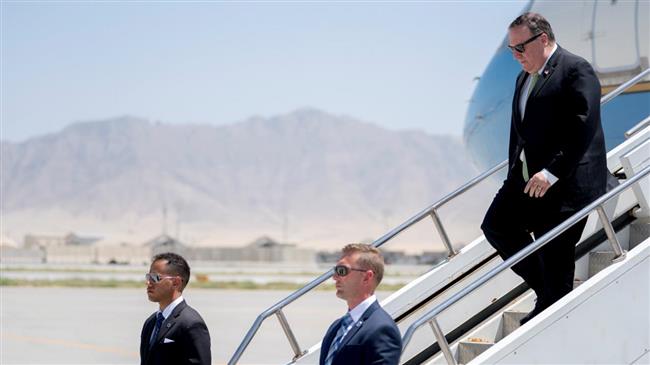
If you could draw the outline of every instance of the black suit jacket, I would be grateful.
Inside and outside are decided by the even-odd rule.
[[[149,341],[155,326],[156,318],[156,313],[152,314],[145,322],[142,328],[140,349],[141,365],[165,365],[198,364],[211,365],[210,337],[206,324],[197,311],[192,308],[183,300],[172,312],[170,316],[163,322],[157,338],[150,348]]]
[[[513,178],[514,174],[521,174],[520,168],[516,168],[523,147],[529,171],[531,176],[545,168],[559,179],[547,192],[548,199],[558,199],[563,211],[580,209],[605,192],[608,175],[604,137],[600,117],[600,84],[591,65],[585,60],[565,50],[559,46],[547,63],[529,96],[525,109],[523,120],[519,108],[521,90],[529,74],[523,71],[518,76],[513,100],[509,149],[509,179]]]
[[[348,365],[353,364],[357,365],[372,364],[397,365],[401,354],[401,335],[392,317],[380,307],[379,303],[375,302],[367,309],[359,320],[345,336],[337,352],[332,359],[332,365]],[[321,344],[320,365],[324,364],[329,349],[339,327],[340,318],[330,326]]]

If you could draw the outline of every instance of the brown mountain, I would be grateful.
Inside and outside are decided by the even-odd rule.
[[[39,233],[86,232],[116,240],[139,242],[165,230],[187,242],[201,244],[243,244],[263,234],[301,244],[322,247],[377,237],[461,184],[476,173],[468,159],[459,138],[429,135],[418,131],[389,131],[372,124],[311,109],[304,109],[267,119],[257,117],[226,126],[160,124],[130,117],[74,124],[57,133],[31,139],[21,143],[2,142],[1,191],[2,233],[17,238],[28,232]],[[411,238],[415,242],[435,241],[438,237],[430,226],[427,238]],[[455,210],[449,217],[463,216]],[[452,218],[451,226],[461,224]]]

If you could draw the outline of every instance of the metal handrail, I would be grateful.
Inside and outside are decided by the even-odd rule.
[[[374,241],[372,244],[375,247],[379,247],[405,230],[428,216],[432,216],[444,243],[448,250],[448,256],[453,256],[456,254],[442,225],[438,226],[439,221],[438,217],[437,210],[456,197],[464,193],[506,166],[508,161],[504,160],[466,183],[429,206],[400,225]]]
[[[629,138],[641,130],[649,126],[650,126],[650,115],[643,120],[638,123],[633,127],[624,133],[625,137],[625,138]]]
[[[592,211],[596,210],[608,238],[613,247],[617,260],[622,260],[625,256],[625,252],[619,244],[612,226],[603,207],[604,203],[629,188],[650,173],[650,166],[647,166],[638,173],[585,207],[514,255],[503,262],[425,314],[409,326],[403,337],[403,350],[406,348],[416,330],[426,323],[431,323],[432,328],[438,327],[434,332],[439,345],[449,364],[455,364],[451,351],[444,335],[440,330],[436,318],[439,314],[500,273],[516,264],[576,223],[589,215]]]
[[[432,219],[448,252],[450,258],[457,254],[439,217],[438,209],[492,175],[508,164],[508,160],[506,159],[471,180],[431,205],[379,238],[373,241],[372,246],[379,247],[399,234],[428,216]],[[284,315],[280,312],[283,308],[333,276],[333,268],[261,313],[256,319],[228,363],[228,365],[235,365],[239,360],[266,318],[276,314],[291,346],[294,351],[294,359],[304,354],[297,342]],[[650,73],[650,67],[601,98],[601,105],[603,105],[637,83]]]
[[[650,75],[650,68],[647,68],[628,81],[622,84],[614,90],[609,93],[601,98],[601,106],[607,103],[619,95],[630,87],[637,84],[640,81],[646,76]]]
[[[442,225],[438,225],[439,221],[437,210],[457,196],[462,194],[489,177],[507,165],[507,160],[505,160],[479,175],[444,197],[434,203],[376,240],[371,244],[375,247],[379,247],[391,239],[428,216],[432,216],[447,249],[450,257],[454,256],[456,253],[451,245]],[[283,308],[333,276],[333,268],[326,272],[303,287],[269,308],[263,312],[258,316],[228,363],[229,365],[233,365],[237,363],[261,326],[262,322],[267,318],[278,312]],[[288,324],[279,317],[282,326],[293,350],[296,358],[305,353],[295,349],[300,349],[295,338],[291,336],[287,333]]]
[[[258,316],[228,363],[228,365],[232,365],[236,364],[256,333],[260,328],[263,321],[303,295],[331,277],[333,274],[333,269],[330,269],[316,279],[266,310]],[[293,349],[300,348],[296,342],[293,342],[291,337],[288,338]],[[296,357],[300,356],[303,352],[297,351]]]

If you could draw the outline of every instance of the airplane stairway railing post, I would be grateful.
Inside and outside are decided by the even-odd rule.
[[[437,229],[446,248],[450,258],[456,255],[457,251],[453,247],[439,216],[438,211],[444,205],[466,192],[470,189],[502,169],[506,166],[508,161],[505,160],[481,174],[447,195],[416,216],[417,217],[423,214],[423,216],[430,215]],[[390,231],[386,239],[382,241],[383,237],[377,240],[382,244],[395,236],[389,236]],[[408,225],[405,229],[411,226],[421,219],[421,218]],[[379,245],[375,245],[375,247],[379,247]]]
[[[441,207],[469,190],[508,165],[507,159],[482,173],[412,217],[397,227],[372,242],[373,247],[379,247],[428,216],[432,219],[447,251],[447,255],[449,259],[453,258],[457,253],[452,244],[441,220],[438,211]],[[333,276],[333,268],[320,276],[261,313],[256,319],[229,361],[227,365],[236,365],[264,321],[273,314],[277,316],[294,353],[294,359],[300,358],[306,351],[301,350],[288,322],[281,310],[285,307]],[[601,105],[605,104],[639,82],[650,74],[650,67],[601,98]]]
[[[282,310],[281,309],[276,312],[276,315],[287,337],[294,352],[297,356],[302,353],[299,345]]]
[[[619,242],[614,229],[609,218],[602,205],[598,205],[596,209],[600,221],[615,254],[615,256],[611,262],[618,262],[623,260],[626,255],[626,251],[622,249],[622,247]]]
[[[603,208],[603,204],[630,188],[640,180],[650,174],[650,166],[647,166],[638,173],[599,198],[527,246],[511,257],[492,269],[452,296],[422,316],[409,326],[403,337],[403,351],[407,346],[415,331],[425,324],[430,323],[434,330],[434,335],[449,365],[455,365],[456,362],[443,332],[437,324],[436,318],[444,311],[485,283],[503,271],[512,267],[559,235],[595,210],[598,214],[609,241],[616,254],[614,260],[619,261],[625,258],[625,253],[617,239],[608,217]]]
[[[432,328],[434,335],[441,345],[440,348],[443,353],[445,358],[449,364],[456,365],[455,357],[453,355],[450,348],[443,331],[442,331],[436,318],[434,317],[429,323]],[[405,348],[405,346],[402,347]]]

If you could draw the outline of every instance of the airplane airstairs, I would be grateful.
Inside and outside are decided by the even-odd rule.
[[[483,181],[507,165],[505,161],[482,174],[373,242],[377,248],[427,217],[432,219],[447,249],[449,258],[383,300],[381,304],[397,323],[403,336],[402,364],[531,363],[618,363],[634,364],[650,363],[650,170],[650,115],[626,134],[626,140],[608,153],[608,167],[620,181],[618,186],[504,262],[482,236],[457,251],[450,242],[438,213],[440,207]],[[581,239],[576,248],[576,289],[520,328],[519,319],[534,307],[534,294],[509,268],[586,215],[588,220]],[[320,343],[306,350],[301,348],[283,312],[284,308],[331,277],[334,271],[330,270],[260,314],[230,360],[230,365],[237,363],[264,321],[273,315],[277,317],[293,352],[293,359],[286,359],[288,364],[318,364]],[[603,105],[650,74],[650,68],[641,73],[601,99]]]

